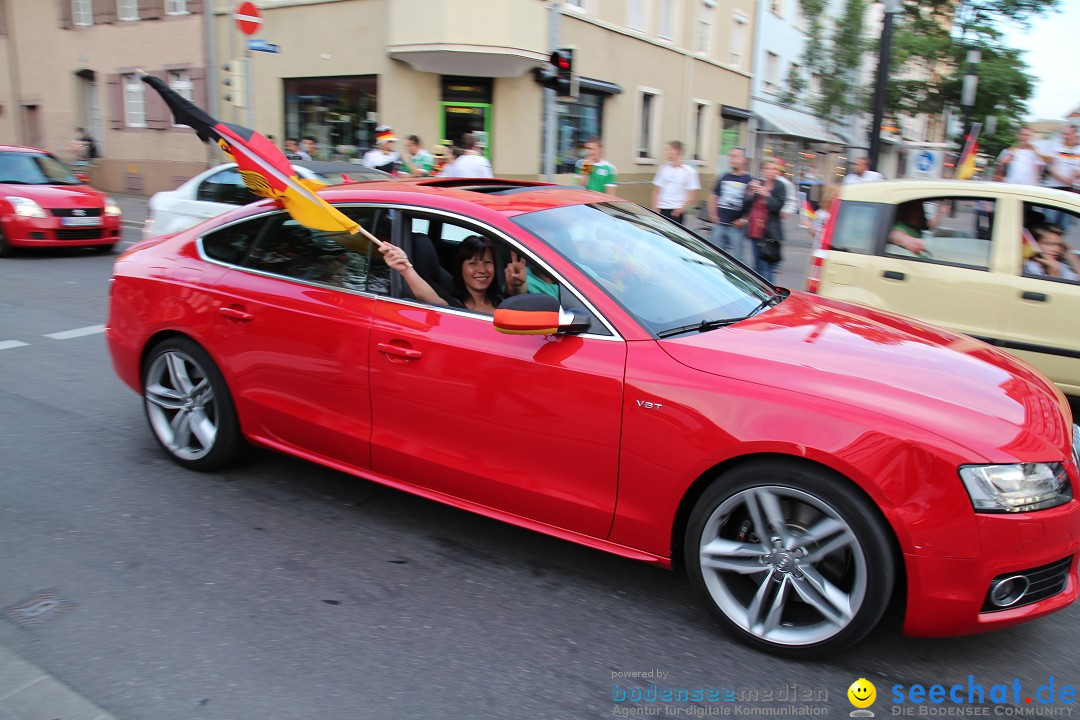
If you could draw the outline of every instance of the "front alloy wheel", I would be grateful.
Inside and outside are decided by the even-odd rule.
[[[231,399],[220,373],[206,352],[195,343],[185,338],[172,338],[155,347],[147,362],[144,374],[144,404],[148,420],[158,441],[179,464],[195,469],[206,470],[221,466],[234,458],[239,446],[239,432]]]
[[[711,611],[748,643],[777,654],[796,657],[817,656],[844,649],[861,639],[877,624],[889,600],[894,579],[890,543],[874,510],[855,487],[844,487],[841,480],[815,468],[785,461],[739,467],[717,480],[698,501],[686,532],[686,559],[692,583]]]

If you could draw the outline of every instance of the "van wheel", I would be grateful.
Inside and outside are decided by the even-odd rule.
[[[812,466],[781,459],[741,465],[721,475],[702,495],[691,514],[685,536],[685,560],[691,583],[711,613],[743,642],[776,655],[799,658],[818,657],[842,651],[862,639],[877,625],[890,599],[895,579],[895,565],[890,538],[874,505],[846,480]]]
[[[143,371],[144,405],[147,418],[157,440],[175,462],[190,469],[209,470],[223,466],[236,458],[243,444],[233,402],[221,373],[205,350],[189,338],[175,337],[160,342],[147,357]]]

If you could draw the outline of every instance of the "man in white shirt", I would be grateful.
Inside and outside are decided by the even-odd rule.
[[[387,125],[383,125],[376,128],[376,145],[364,155],[362,162],[364,166],[382,170],[395,175],[400,156],[395,149],[396,138],[391,127]]]
[[[476,150],[476,141],[472,133],[467,133],[461,137],[459,147],[465,152],[447,167],[448,173],[444,176],[463,178],[490,178],[494,176],[490,162]]]
[[[845,185],[866,182],[881,181],[885,179],[882,173],[869,169],[869,161],[867,157],[859,157],[854,160],[851,171],[844,178],[842,182]]]
[[[1070,123],[1063,128],[1060,140],[1049,144],[1046,150],[1050,163],[1044,183],[1046,186],[1063,190],[1080,192],[1080,142],[1077,125]],[[1073,216],[1064,211],[1045,212],[1047,222],[1059,225],[1067,232],[1073,224]]]
[[[1004,149],[997,159],[998,167],[995,179],[1011,183],[1031,185],[1039,185],[1043,169],[1046,164],[1045,160],[1031,143],[1032,135],[1031,129],[1027,127],[1021,127],[1018,133],[1018,143],[1012,147]]]
[[[791,215],[797,213],[799,209],[798,198],[794,185],[785,175],[785,161],[779,157],[773,158],[777,164],[777,168],[779,173],[777,179],[784,185],[786,193],[784,205],[781,210],[781,216],[784,220]]]
[[[700,185],[697,171],[694,167],[682,162],[683,144],[676,140],[668,143],[666,147],[667,163],[659,168],[653,180],[654,189],[652,196],[651,208],[663,216],[682,224],[687,209],[695,202]]]

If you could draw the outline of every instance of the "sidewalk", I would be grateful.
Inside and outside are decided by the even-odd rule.
[[[117,720],[112,716],[83,698],[68,687],[36,666],[21,659],[0,645],[0,720]]]

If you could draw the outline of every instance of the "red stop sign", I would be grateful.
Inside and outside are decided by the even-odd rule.
[[[240,31],[247,35],[253,35],[259,28],[263,20],[259,9],[251,2],[242,2],[238,6],[234,14],[234,18]]]

